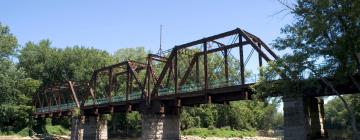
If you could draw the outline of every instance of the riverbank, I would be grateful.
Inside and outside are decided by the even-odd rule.
[[[45,139],[58,140],[70,140],[70,137],[68,136],[52,135],[45,135],[29,136],[23,136],[13,135],[10,135],[6,136],[0,136],[0,140],[41,140]]]
[[[261,137],[246,137],[242,138],[232,137],[227,138],[215,137],[208,137],[204,138],[197,136],[181,136],[181,140],[280,140],[280,138]],[[45,139],[60,140],[68,140],[71,138],[68,136],[59,136],[43,137],[35,137],[37,136],[32,137],[26,136],[28,137],[16,136],[0,136],[0,140],[36,140]],[[133,138],[128,139],[124,139],[118,138],[120,139],[109,139],[112,140],[140,140],[140,138],[136,138],[132,139]]]
[[[281,140],[281,138],[264,137],[257,137],[259,136],[251,137],[246,137],[242,138],[238,137],[230,137],[226,138],[222,137],[208,137],[204,138],[197,136],[181,136],[181,140]]]

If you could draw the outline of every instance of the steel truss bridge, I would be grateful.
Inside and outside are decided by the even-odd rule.
[[[43,88],[33,96],[33,103],[36,108],[35,117],[46,117],[68,115],[73,113],[75,108],[79,108],[84,115],[95,114],[101,114],[117,112],[124,112],[134,110],[144,110],[146,107],[160,102],[160,108],[159,112],[165,112],[164,104],[171,107],[190,106],[207,103],[228,103],[229,101],[249,99],[251,94],[250,85],[254,84],[260,72],[259,67],[270,61],[278,59],[278,56],[258,37],[240,28],[177,46],[169,50],[156,54],[148,54],[146,58],[137,61],[129,60],[101,68],[94,71],[91,80],[87,82],[81,82],[67,81],[63,83],[51,85]],[[252,68],[253,75],[247,75],[248,66]],[[245,49],[249,49],[248,50],[245,56]],[[253,63],[248,65],[249,62]]]

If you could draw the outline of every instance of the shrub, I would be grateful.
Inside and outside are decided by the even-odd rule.
[[[212,129],[204,128],[192,128],[182,131],[182,135],[192,135],[201,137],[205,138],[206,137],[243,137],[249,137],[256,136],[256,132],[254,131],[244,131],[232,130],[228,128],[210,128]]]

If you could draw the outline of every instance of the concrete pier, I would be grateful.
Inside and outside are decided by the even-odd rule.
[[[84,124],[84,118],[85,120],[84,116],[75,116],[77,117],[72,117],[71,120],[71,135],[70,139],[73,140],[83,140],[83,128],[82,124]]]
[[[71,140],[106,140],[108,139],[107,128],[107,121],[102,119],[98,116],[82,116],[80,117],[73,117],[72,119],[71,136]]]
[[[142,114],[142,139],[145,140],[160,140],[158,139],[165,140],[180,140],[180,122],[179,115],[173,114]]]
[[[324,109],[322,100],[314,97],[293,97],[289,98],[284,98],[284,140],[305,140],[321,138],[325,136],[325,131],[323,126],[324,118]]]

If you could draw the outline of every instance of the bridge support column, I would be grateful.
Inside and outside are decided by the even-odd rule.
[[[290,98],[284,98],[284,136],[285,140],[304,140],[315,139],[324,137],[325,133],[323,125],[324,118],[324,114],[323,101],[320,99],[313,97],[294,97]]]
[[[99,119],[98,121],[97,136],[99,140],[107,140],[108,138],[108,133],[107,124],[107,120],[103,119]]]
[[[101,120],[99,116],[86,116],[85,119],[85,121],[83,125],[83,139],[86,140],[104,140],[108,139],[107,130],[107,121],[102,119]]]
[[[167,140],[180,140],[180,122],[179,115],[177,114],[163,114],[165,113],[160,114],[150,113],[151,114],[143,113],[142,116],[142,139],[147,140],[160,140],[158,139]]]
[[[85,120],[84,116],[75,116],[77,117],[72,117],[71,120],[71,135],[70,139],[73,140],[83,140],[83,128],[82,124],[84,124],[84,118]]]

